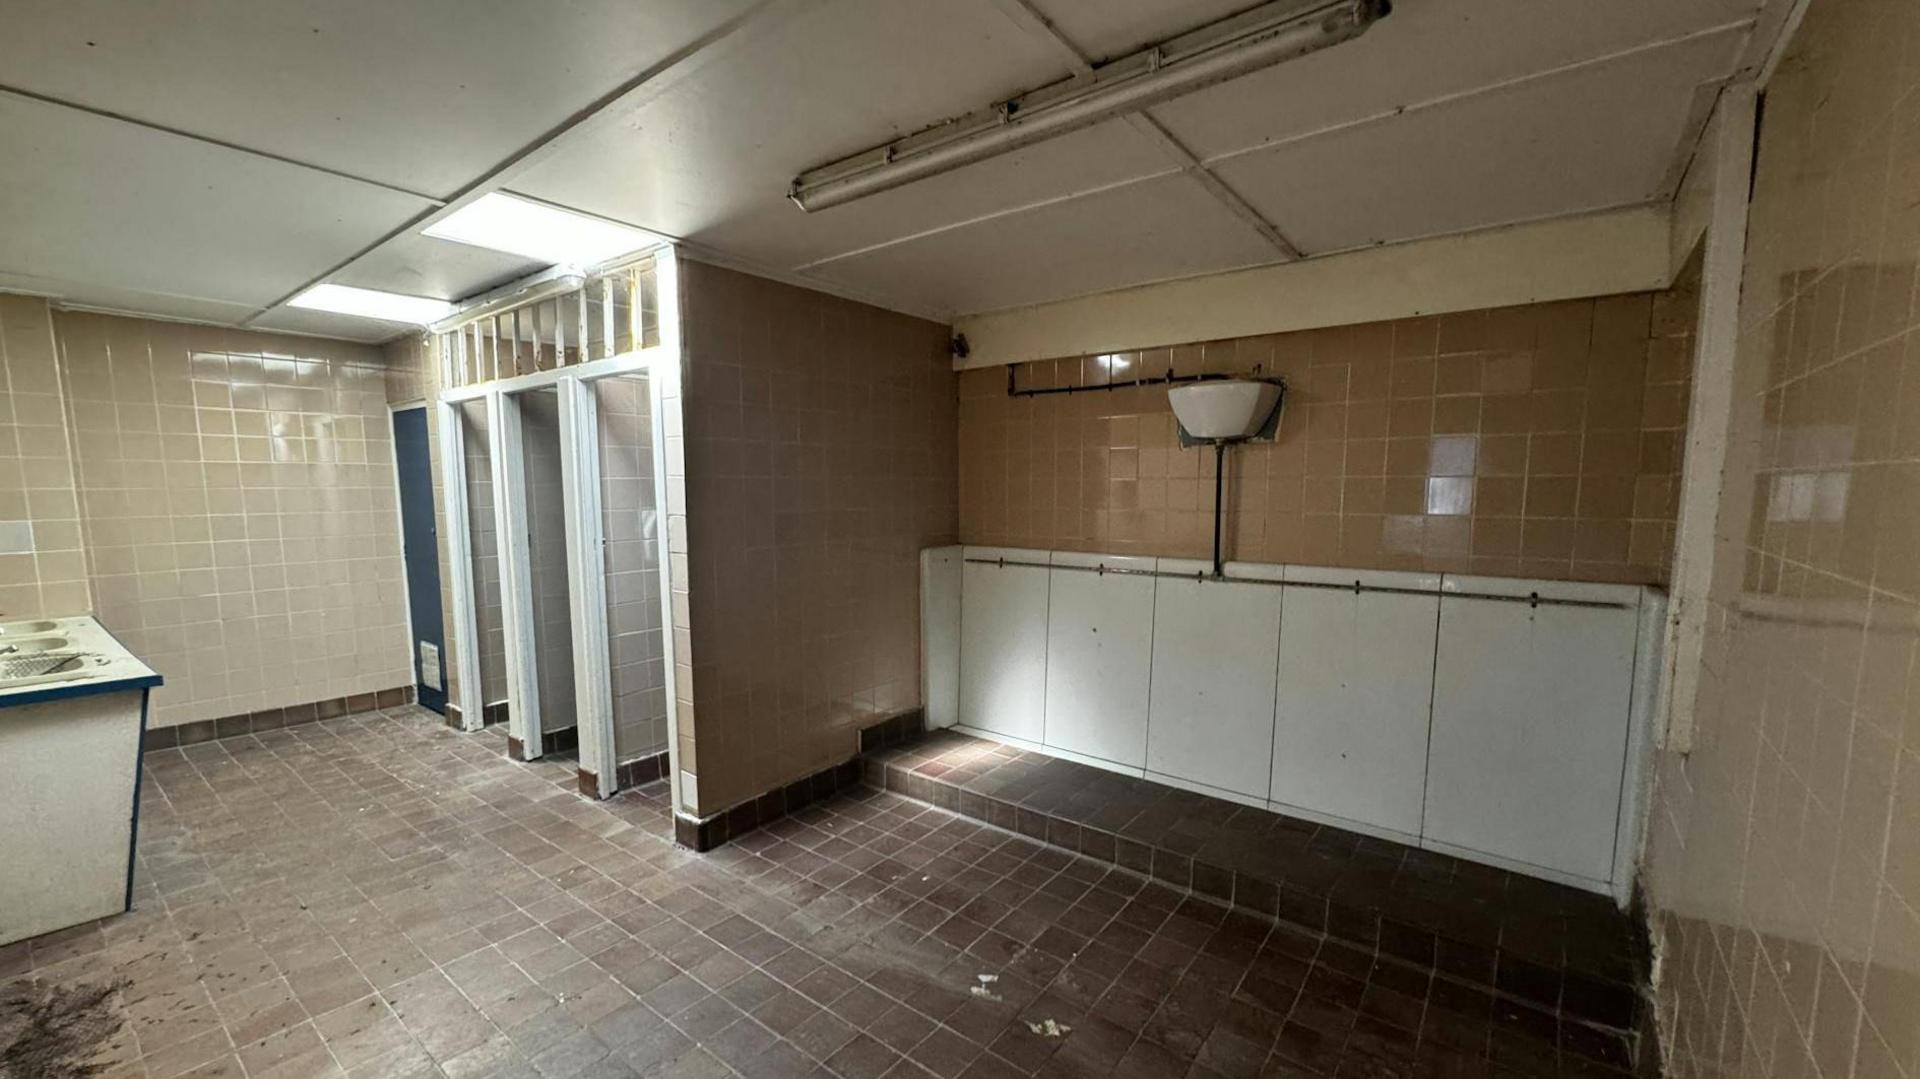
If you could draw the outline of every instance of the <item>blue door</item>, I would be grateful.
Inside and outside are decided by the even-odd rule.
[[[418,703],[444,715],[446,708],[445,644],[442,610],[426,407],[394,411],[392,418],[401,518],[404,563],[413,637],[412,648]]]

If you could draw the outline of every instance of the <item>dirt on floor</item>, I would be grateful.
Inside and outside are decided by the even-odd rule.
[[[45,985],[30,980],[0,989],[0,1079],[82,1079],[100,1074],[106,1066],[96,1062],[101,1050],[126,1022],[115,1003],[115,995],[124,983],[67,986]]]

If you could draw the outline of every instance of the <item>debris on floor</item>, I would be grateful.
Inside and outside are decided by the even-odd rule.
[[[992,1002],[1001,1002],[1004,998],[999,994],[992,991],[989,986],[998,981],[998,975],[985,973],[977,975],[978,983],[970,988],[971,995]]]
[[[0,1079],[80,1079],[101,1074],[106,1066],[96,1061],[101,1051],[126,1021],[114,1006],[113,995],[126,983],[62,986],[23,981],[0,992]]]
[[[1038,1022],[1028,1021],[1026,1025],[1032,1033],[1049,1038],[1058,1038],[1070,1033],[1073,1028],[1068,1025],[1059,1023],[1054,1019],[1050,1017]]]

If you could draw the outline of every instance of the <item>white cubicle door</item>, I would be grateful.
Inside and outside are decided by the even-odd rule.
[[[1283,811],[1290,808],[1354,823],[1371,830],[1413,839],[1421,834],[1440,577],[1436,574],[1354,571],[1289,566],[1282,608],[1270,799]]]
[[[1620,586],[1448,577],[1441,608],[1426,805],[1426,836],[1431,842],[1600,884],[1611,879],[1629,721],[1638,615],[1638,589]],[[1554,598],[1619,606],[1554,604]],[[1460,592],[1510,598],[1472,598]]]
[[[1158,567],[1165,575],[1155,583],[1150,700],[1146,769],[1151,773],[1257,799],[1266,798],[1273,731],[1274,676],[1281,624],[1280,566],[1229,564],[1228,577],[1272,580],[1274,584],[1202,579],[1211,563],[1162,558]]]
[[[981,559],[1002,559],[1046,563],[1047,551],[969,547],[964,551],[960,633],[959,724],[1036,743],[1042,738],[1047,656],[1048,570],[1042,566],[986,564]]]
[[[1137,769],[1145,766],[1155,578],[1153,558],[1054,552],[1050,581],[1045,680],[1045,744],[1050,747]],[[1099,569],[1145,571],[1145,575],[1095,571]]]

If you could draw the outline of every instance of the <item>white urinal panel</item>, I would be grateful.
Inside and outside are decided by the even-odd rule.
[[[1256,798],[1266,798],[1273,731],[1274,681],[1280,634],[1282,589],[1276,584],[1163,577],[1156,582],[1147,763],[1150,772]],[[1211,568],[1207,563],[1160,559],[1162,572],[1197,573]],[[1248,575],[1263,569],[1278,578],[1278,567],[1229,567],[1229,576]]]
[[[1270,797],[1280,809],[1292,807],[1355,822],[1411,839],[1421,832],[1438,605],[1437,579],[1373,580],[1376,575],[1347,573],[1366,581],[1368,591],[1289,584],[1284,591]],[[1423,587],[1436,589],[1422,594],[1376,591],[1370,587]]]
[[[1637,618],[1635,608],[1532,604],[1524,599],[1484,599],[1447,595],[1442,604],[1426,804],[1426,836],[1430,841],[1603,884],[1611,878],[1629,718]]]
[[[1154,559],[1077,555],[1055,551],[1050,588],[1045,686],[1045,745],[1134,768],[1143,768],[1145,760],[1155,578],[1151,576],[1091,572],[1075,566],[1104,564],[1111,568],[1152,570]]]
[[[983,564],[974,560],[981,549],[968,549],[962,571],[958,720],[961,724],[1038,743],[1042,736],[1047,644],[1048,570],[1042,567]],[[1045,552],[1008,552],[1008,558],[1020,553],[1044,562]]]

